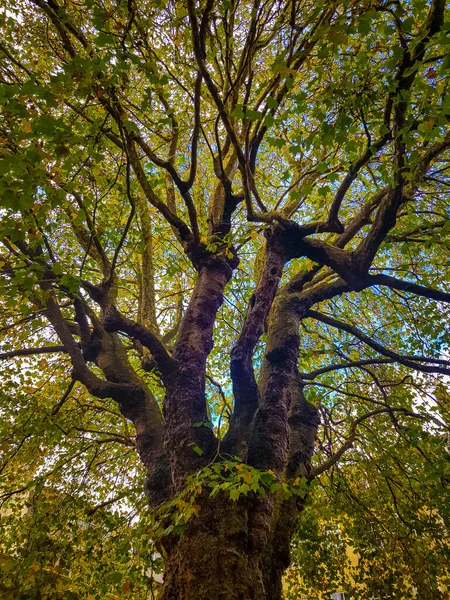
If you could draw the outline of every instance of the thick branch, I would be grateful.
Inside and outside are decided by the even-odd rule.
[[[363,283],[367,287],[374,285],[380,285],[403,291],[412,293],[416,295],[432,299],[441,302],[450,303],[450,293],[406,281],[401,280],[394,277],[382,274],[370,276],[365,279]]]
[[[105,329],[110,332],[120,331],[140,341],[145,347],[149,349],[157,365],[164,377],[170,375],[175,367],[176,363],[170,356],[160,339],[148,329],[142,325],[120,314],[114,306],[110,305],[105,309],[104,322]]]
[[[232,274],[232,269],[225,258],[216,257],[204,264],[200,270],[195,288],[181,324],[173,355],[177,370],[169,384],[164,406],[166,425],[167,446],[176,483],[180,488],[184,485],[186,475],[196,468],[200,468],[204,460],[208,460],[216,450],[217,442],[210,427],[194,425],[208,423],[209,419],[205,392],[206,364],[208,356],[213,346],[213,330],[218,310],[222,303],[224,289]],[[198,446],[203,450],[204,458],[196,457],[190,446]]]
[[[252,358],[257,343],[264,330],[264,324],[273,302],[282,274],[286,258],[282,249],[276,246],[276,237],[272,231],[268,231],[266,253],[263,270],[256,289],[251,299],[239,339],[232,350],[230,368],[235,402],[235,406],[228,433],[225,442],[225,446],[230,453],[245,457],[245,450],[239,447],[247,437],[248,428],[259,405],[259,393],[253,369]]]
[[[291,408],[289,418],[290,435],[289,436],[289,448],[288,459],[285,473],[288,480],[291,480],[300,475],[304,477],[308,476],[311,467],[310,463],[314,450],[317,431],[320,424],[320,419],[317,407],[309,402],[304,395],[304,383],[297,372],[293,374],[291,381],[290,389],[291,393]]]
[[[306,238],[304,237],[310,233],[309,226],[300,226],[290,221],[284,228],[282,235],[284,244],[289,258],[306,257],[322,265],[326,265],[332,269],[350,284],[357,285],[358,281],[353,257],[349,252],[320,240]],[[326,226],[321,231],[331,231]],[[337,231],[333,227],[332,231]]]
[[[139,301],[139,322],[145,327],[156,335],[160,334],[156,316],[155,295],[155,278],[153,254],[153,238],[151,217],[148,203],[138,194],[135,200],[137,211],[142,233],[141,272],[141,277],[139,283],[140,300]]]

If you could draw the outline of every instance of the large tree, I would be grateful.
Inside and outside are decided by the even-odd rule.
[[[412,437],[419,424],[432,436],[443,428],[448,405],[436,391],[450,373],[446,355],[448,307],[449,156],[448,29],[444,0],[301,2],[294,0],[242,1],[88,0],[5,0],[1,14],[0,56],[2,245],[2,358],[6,360],[4,410],[6,423],[33,418],[33,393],[47,385],[66,390],[46,414],[59,427],[54,460],[73,439],[73,427],[95,440],[98,413],[110,411],[110,438],[136,450],[145,470],[148,505],[160,514],[165,571],[160,599],[280,599],[291,539],[310,483],[342,458],[351,446],[377,437],[373,427]],[[172,513],[187,505],[182,524]],[[78,410],[64,411],[75,397]],[[428,417],[433,402],[441,415]],[[29,437],[10,451],[15,457]],[[51,464],[47,456],[37,472]],[[132,433],[121,416],[135,425]]]

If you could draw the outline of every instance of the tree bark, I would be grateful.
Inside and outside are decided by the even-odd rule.
[[[278,597],[269,595],[265,587],[263,556],[270,528],[271,514],[266,510],[267,501],[249,497],[234,502],[224,495],[212,499],[208,498],[200,499],[201,507],[199,515],[190,523],[186,534],[176,540],[168,553],[163,587],[157,600],[277,600]],[[278,574],[278,586],[281,591],[281,582],[282,570]]]

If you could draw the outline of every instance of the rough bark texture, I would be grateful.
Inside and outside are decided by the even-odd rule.
[[[205,369],[206,359],[213,346],[212,332],[217,313],[223,301],[223,291],[231,275],[232,271],[227,261],[218,259],[207,262],[200,271],[197,283],[180,329],[179,337],[173,355],[176,367],[169,379],[164,407],[164,413],[166,424],[166,445],[171,462],[172,474],[177,489],[181,489],[188,474],[192,473],[193,464],[202,466],[205,459],[200,459],[192,448],[196,446],[202,450],[204,457],[211,457],[215,451],[217,443],[211,429],[208,425],[209,421],[205,393]]]
[[[170,552],[166,563],[165,582],[160,596],[161,600],[208,600],[212,598],[219,600],[254,600],[265,598],[260,549],[256,546],[249,530],[248,519],[248,502],[232,502],[224,496],[213,501],[206,499],[201,502],[201,515],[192,522],[187,533],[178,541]]]

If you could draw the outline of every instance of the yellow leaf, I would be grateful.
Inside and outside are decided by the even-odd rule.
[[[251,472],[250,471],[246,471],[244,474],[244,480],[247,484],[248,483],[252,480],[253,477]]]
[[[129,581],[125,581],[122,585],[122,592],[124,593],[128,593],[132,591],[133,584]]]
[[[183,31],[178,31],[178,32],[174,34],[173,39],[175,45],[178,46],[182,43],[183,39]]]

